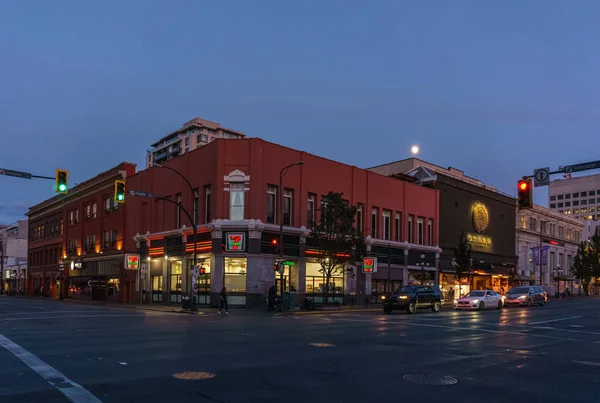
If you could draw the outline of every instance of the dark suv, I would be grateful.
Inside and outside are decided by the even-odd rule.
[[[415,313],[418,308],[431,308],[433,312],[439,312],[443,303],[443,298],[442,293],[438,286],[426,286],[419,285],[415,286],[404,286],[398,291],[392,294],[386,296],[382,296],[382,301],[384,313],[388,314],[395,310],[405,310],[409,313]]]
[[[515,287],[508,291],[504,302],[505,306],[527,306],[531,307],[532,305],[537,304],[544,306],[548,299],[546,291],[541,286],[518,286],[520,287]]]

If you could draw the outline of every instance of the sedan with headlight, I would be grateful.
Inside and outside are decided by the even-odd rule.
[[[499,294],[492,290],[475,290],[464,296],[454,301],[454,308],[458,310],[465,309],[476,309],[480,310],[489,309],[501,309],[503,306],[503,297]]]
[[[547,293],[541,286],[521,286],[515,287],[508,291],[506,298],[506,306],[526,306],[530,307],[536,304],[543,306],[547,303]]]

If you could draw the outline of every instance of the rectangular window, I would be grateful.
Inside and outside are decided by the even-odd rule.
[[[357,208],[356,226],[358,234],[364,235],[364,205],[358,203]]]
[[[307,203],[307,225],[309,229],[313,228],[316,225],[315,220],[315,201],[316,195],[311,193],[308,194]]]
[[[89,251],[90,249],[90,236],[88,235],[84,235],[83,242],[83,247],[84,251]]]
[[[293,191],[289,189],[284,189],[283,212],[283,224],[288,226],[292,226],[293,202]]]
[[[562,195],[558,195],[557,198],[559,200],[563,200],[564,196],[565,195],[560,194]]]
[[[575,200],[571,203],[573,203],[573,206],[579,206],[579,201],[577,200]]]
[[[564,206],[565,205],[561,202],[558,203],[558,208],[563,208]]]
[[[402,241],[401,240],[401,213],[397,212],[396,211],[395,218],[395,240],[398,242]]]
[[[113,205],[112,207],[113,211],[117,211],[118,207],[118,205],[117,200],[116,202],[114,195],[113,197]]]
[[[422,217],[418,217],[417,220],[418,227],[418,231],[417,236],[418,234],[417,243],[420,245],[422,245],[424,241],[424,218]]]
[[[205,211],[204,213],[205,223],[210,223],[212,219],[211,214],[211,188],[210,186],[206,186],[204,190],[205,192]]]
[[[373,238],[377,238],[377,233],[378,208],[374,207],[372,209],[371,229],[371,237]]]
[[[104,248],[109,248],[110,246],[110,232],[108,231],[104,231],[103,236],[103,244]]]
[[[578,198],[579,197],[579,193],[577,192],[572,194],[573,198]]]
[[[582,191],[581,193],[580,191],[580,196],[583,197],[587,197],[587,193],[586,191]]]
[[[413,243],[414,239],[413,238],[413,222],[414,220],[413,215],[409,215],[408,218],[408,228],[407,226],[408,234],[408,238],[407,238],[409,243]]]
[[[67,253],[71,254],[72,253],[74,252],[74,240],[72,239],[68,239],[67,242]]]
[[[551,210],[552,209],[556,208],[556,203],[551,203],[550,206]]]
[[[427,230],[427,245],[432,246],[433,246],[433,219],[428,219]]]
[[[580,201],[581,205],[587,205],[587,200],[582,200]]]
[[[594,204],[595,200],[596,199],[591,198],[593,199],[589,199],[588,202],[590,204]]]
[[[104,208],[106,213],[109,213],[111,208],[111,201],[110,197],[105,197],[104,200]]]
[[[571,194],[565,194],[565,199],[571,199]]]
[[[554,196],[550,196],[550,201],[555,201],[556,200],[556,196],[552,195]]]
[[[185,146],[189,146],[190,144],[190,139],[191,138],[187,137],[185,139]]]
[[[73,226],[75,222],[74,221],[74,211],[72,211],[74,210],[70,211],[68,217],[68,221],[70,226]]]
[[[176,197],[177,208],[176,211],[176,228],[181,228],[182,224],[181,219],[182,212],[181,208],[182,198],[181,194],[177,194]],[[186,138],[187,141],[190,138]]]
[[[588,192],[589,197],[590,196],[594,196],[596,195],[596,191],[594,190],[592,190]]]
[[[75,215],[74,220],[75,224],[78,224],[79,220],[79,209],[76,209],[75,211]]]
[[[93,204],[92,202],[91,214],[92,218],[97,218],[97,204],[95,201]]]
[[[96,234],[92,234],[91,236],[91,240],[90,245],[92,249],[95,249],[96,245]]]
[[[267,185],[267,213],[266,222],[271,224],[275,224],[276,210],[276,198],[277,188],[271,185]]]
[[[565,202],[565,207],[570,207],[571,206],[571,202]]]
[[[85,206],[85,219],[88,220],[91,218],[91,204],[90,206],[89,204]]]
[[[117,242],[117,230],[112,230],[111,242],[111,246],[114,247],[116,246]]]
[[[238,183],[230,183],[230,220],[235,221],[240,221],[244,219],[244,190],[245,186],[243,182]]]
[[[383,239],[386,240],[390,240],[391,212],[387,210],[383,210],[382,216],[383,222]]]

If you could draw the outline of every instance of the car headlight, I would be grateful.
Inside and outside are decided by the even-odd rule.
[[[518,299],[525,299],[528,297],[526,296],[522,295],[524,296],[519,296]]]
[[[381,296],[381,299],[384,300],[387,298],[385,296]]]
[[[400,299],[406,299],[409,297],[405,296],[399,296]]]
[[[477,299],[471,301],[472,304],[475,304],[479,303],[479,300]]]
[[[457,304],[458,302],[458,301],[456,298],[453,302],[455,303],[453,304]]]

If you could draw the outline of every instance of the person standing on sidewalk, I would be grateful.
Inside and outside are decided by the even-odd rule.
[[[218,312],[219,315],[224,306],[225,308],[225,313],[228,314],[228,309],[227,294],[226,289],[224,286],[220,294],[220,304]]]

